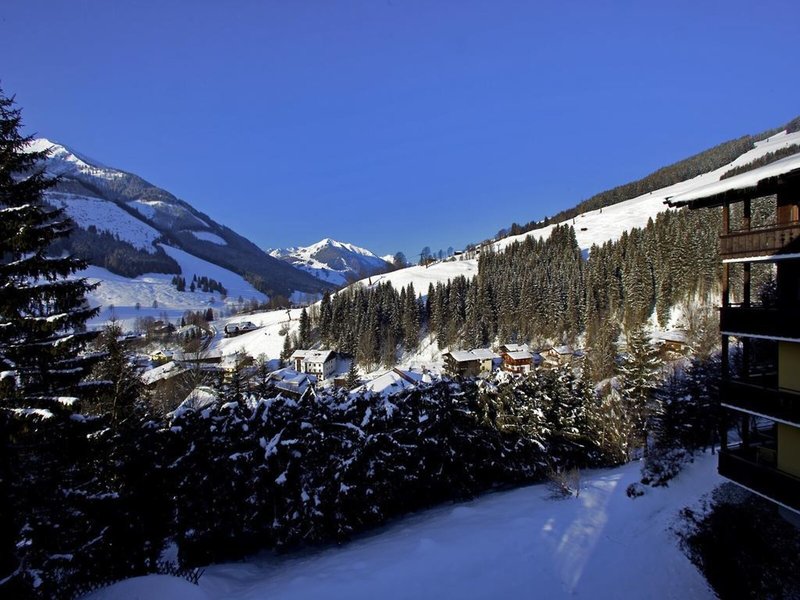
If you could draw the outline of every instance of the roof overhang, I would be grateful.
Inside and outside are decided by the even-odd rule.
[[[782,173],[768,175],[770,165],[710,184],[682,194],[667,198],[664,202],[672,208],[685,207],[692,209],[707,208],[721,206],[727,203],[769,196],[785,190],[800,187],[800,166]],[[758,179],[759,171],[765,171],[763,178]]]

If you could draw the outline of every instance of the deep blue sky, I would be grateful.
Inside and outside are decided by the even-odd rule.
[[[131,171],[170,191],[264,247],[309,244],[325,236],[353,242],[381,254],[402,250],[412,256],[425,244],[437,249],[485,239],[505,225],[539,218],[725,140],[777,126],[800,114],[797,33],[800,3],[794,1],[586,2],[447,1],[423,0],[229,2],[4,0],[0,13],[0,86],[22,106],[27,127],[110,165]]]

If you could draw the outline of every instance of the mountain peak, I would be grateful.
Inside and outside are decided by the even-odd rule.
[[[367,249],[348,243],[338,241],[329,237],[306,247],[296,247],[270,250],[269,254],[274,257],[288,262],[297,268],[311,274],[320,279],[338,285],[344,285],[352,280],[365,277],[388,270],[389,266],[386,262]]]

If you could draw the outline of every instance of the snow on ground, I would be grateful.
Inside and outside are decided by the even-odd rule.
[[[300,308],[290,310],[279,310],[243,315],[238,315],[224,320],[216,324],[218,332],[208,348],[212,352],[228,355],[243,351],[253,357],[258,357],[263,354],[270,359],[279,358],[283,347],[285,334],[299,331]],[[243,320],[250,321],[256,325],[259,329],[233,337],[227,338],[222,335],[224,323]]]
[[[213,233],[206,231],[191,231],[192,235],[201,240],[207,241],[215,244],[224,246],[228,244],[223,238]]]
[[[46,161],[47,172],[52,175],[60,175],[80,173],[108,180],[116,179],[124,176],[125,174],[117,170],[106,167],[94,159],[90,159],[71,150],[65,146],[44,138],[38,138],[31,141],[27,147],[27,151],[32,152],[48,151],[49,155]]]
[[[265,553],[245,562],[208,566],[196,590],[209,600],[326,599],[511,599],[634,599],[651,598],[685,600],[710,599],[716,597],[698,571],[682,553],[671,527],[677,524],[679,510],[693,504],[722,481],[716,473],[716,456],[702,455],[666,488],[648,489],[645,496],[631,500],[625,493],[628,484],[639,480],[639,463],[584,473],[579,498],[552,500],[544,484],[489,494],[470,502],[446,505],[400,519],[386,527],[364,535],[343,546],[281,556]],[[165,587],[162,576],[137,579],[145,597],[155,600],[180,597]],[[90,596],[91,600],[126,598],[114,586]]]
[[[454,260],[434,263],[427,267],[421,266],[414,266],[383,274],[378,275],[363,279],[358,283],[369,287],[388,282],[398,291],[412,283],[418,296],[426,296],[430,284],[444,283],[459,276],[464,276],[469,279],[477,275],[478,269],[477,260],[472,260]]]
[[[759,181],[800,169],[800,154],[796,154],[744,173],[700,187],[674,197],[670,201],[684,203],[695,199],[719,194],[733,190],[740,190],[755,187]]]
[[[133,578],[120,582],[108,588],[99,590],[84,597],[85,600],[209,600],[208,596],[203,589],[182,579],[165,575],[152,575]]]
[[[90,305],[103,307],[100,315],[91,321],[91,325],[103,325],[111,316],[110,306],[114,306],[113,315],[124,329],[131,329],[136,318],[147,316],[160,317],[164,312],[172,320],[178,319],[186,310],[205,310],[209,306],[217,310],[224,306],[218,294],[188,291],[193,275],[209,277],[218,281],[227,289],[229,302],[236,302],[239,296],[246,300],[253,298],[265,302],[266,296],[254,288],[239,275],[180,250],[161,244],[167,254],[177,261],[187,282],[187,292],[180,292],[171,284],[172,274],[149,273],[132,279],[114,274],[103,268],[91,266],[78,274],[102,285],[87,295]],[[137,302],[141,308],[136,309]]]
[[[64,208],[68,216],[85,229],[94,226],[100,231],[105,231],[115,235],[137,248],[151,253],[155,252],[154,242],[162,236],[159,232],[144,222],[136,218],[112,202],[99,198],[56,192],[46,192],[46,201],[59,208]]]
[[[687,193],[699,188],[718,182],[723,174],[733,168],[750,163],[768,153],[795,144],[800,144],[800,132],[788,134],[784,131],[762,141],[756,143],[755,147],[723,167],[696,177],[611,206],[581,214],[575,218],[565,222],[573,225],[579,247],[584,250],[590,249],[592,245],[618,239],[624,232],[636,227],[645,227],[648,220],[669,209],[664,203],[667,198]],[[501,250],[513,243],[531,235],[541,238],[548,238],[556,223],[523,234],[505,238],[493,244],[496,250]],[[800,157],[794,156],[781,161],[796,160],[800,161]]]

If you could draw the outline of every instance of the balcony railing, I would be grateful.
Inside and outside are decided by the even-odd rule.
[[[751,307],[732,305],[720,308],[720,330],[725,333],[756,337],[775,338],[800,341],[800,310],[775,308]]]
[[[774,455],[770,454],[768,449],[759,447],[738,447],[720,451],[718,470],[722,476],[789,507],[800,511],[800,478],[779,470],[774,465]]]
[[[800,222],[793,222],[788,224],[773,225],[761,228],[724,233],[720,236],[720,254],[722,260],[753,257],[761,257],[800,252]]]
[[[800,392],[778,388],[777,382],[754,378],[749,380],[745,379],[730,379],[721,381],[720,394],[721,403],[728,407],[753,414],[761,415],[795,425],[800,426]]]

